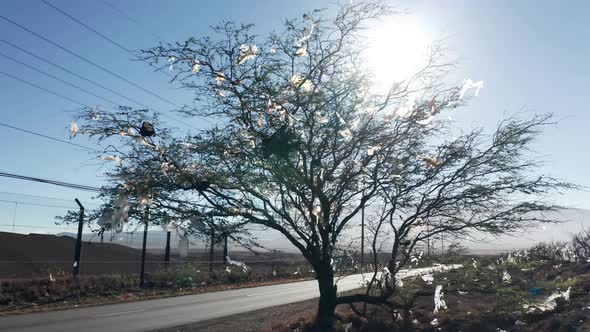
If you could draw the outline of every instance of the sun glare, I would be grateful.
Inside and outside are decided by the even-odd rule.
[[[380,92],[386,91],[394,81],[402,81],[408,79],[420,69],[427,61],[428,50],[433,41],[419,21],[401,18],[397,18],[393,21],[382,22],[369,30],[367,35],[368,47],[366,51],[367,64],[369,69],[375,76],[376,89]]]

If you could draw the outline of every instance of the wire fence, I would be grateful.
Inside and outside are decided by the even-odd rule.
[[[60,224],[56,217],[63,216],[70,211],[77,211],[78,207],[73,200],[40,196],[0,192],[0,279],[29,278],[46,278],[50,275],[67,275],[72,273],[74,261],[74,251],[77,233],[77,224]],[[214,245],[212,254],[207,239],[190,239],[188,252],[181,255],[179,250],[182,237],[176,231],[171,232],[169,242],[167,234],[159,227],[149,227],[146,238],[147,252],[145,271],[152,274],[183,271],[187,273],[203,273],[220,275],[232,273],[255,275],[298,275],[307,272],[305,260],[298,254],[267,250],[256,254],[243,250],[236,250],[238,246],[230,241],[226,249],[220,244]],[[143,242],[143,225],[126,225],[121,233],[106,232],[100,236],[87,225],[83,225],[81,258],[79,264],[81,276],[117,274],[128,275],[139,275],[141,264],[141,249]],[[82,202],[87,210],[99,207],[99,202],[88,200]],[[166,259],[166,246],[168,242],[170,249],[169,260]],[[231,257],[231,263],[224,258],[225,254]]]

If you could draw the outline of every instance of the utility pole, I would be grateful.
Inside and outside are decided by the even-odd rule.
[[[84,212],[84,208],[80,201],[76,197],[75,201],[78,205],[80,209],[77,236],[75,248],[75,254],[73,266],[73,274],[74,278],[78,278],[80,269],[80,260],[81,252],[82,236],[83,226]]]
[[[144,208],[145,209],[143,217],[145,226],[144,227],[143,241],[142,250],[141,264],[140,279],[140,287],[143,287],[144,285],[145,265],[146,251],[147,233],[148,229],[149,211],[149,205]]]
[[[17,212],[18,208],[18,202],[15,202],[14,212],[13,216],[13,220],[12,229],[13,233],[15,232],[15,228]]]

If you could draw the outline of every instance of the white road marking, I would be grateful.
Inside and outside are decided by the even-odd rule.
[[[131,313],[142,312],[146,310],[141,309],[143,310],[137,310],[122,312],[107,314],[96,316],[99,317],[107,317],[111,316],[122,315]]]

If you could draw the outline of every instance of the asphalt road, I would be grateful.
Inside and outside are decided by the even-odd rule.
[[[59,311],[2,317],[0,319],[0,331],[13,331],[64,332],[73,331],[88,332],[111,331],[147,331],[159,328],[172,327],[255,310],[314,298],[319,296],[316,280],[240,289],[176,297],[83,308]],[[361,287],[363,276],[359,274],[341,278],[338,282],[338,291],[344,291],[350,290]],[[402,273],[403,277],[425,273],[442,267],[417,269]]]

